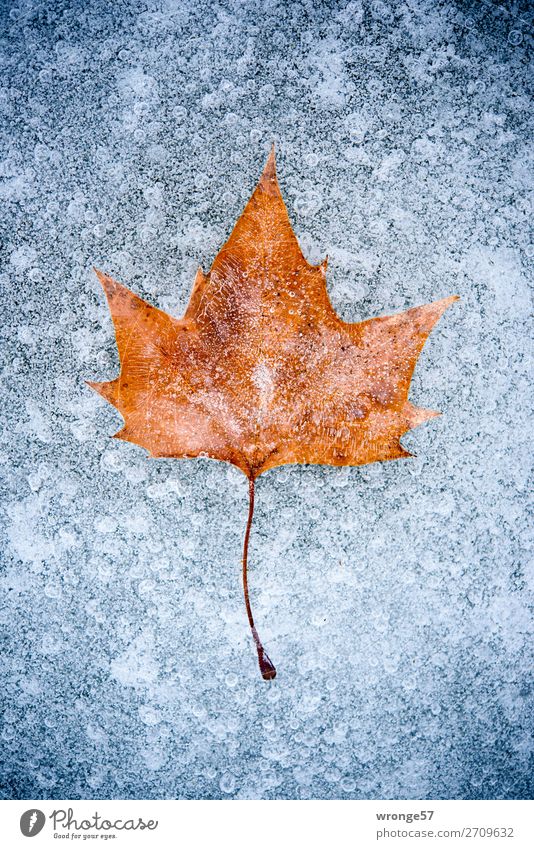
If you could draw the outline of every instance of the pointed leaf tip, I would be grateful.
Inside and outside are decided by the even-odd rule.
[[[270,193],[279,192],[276,170],[275,148],[273,143],[260,179],[260,185]]]
[[[410,429],[414,428],[434,418],[441,416],[442,412],[419,407],[409,404],[408,407],[408,412]]]
[[[94,266],[93,265],[93,270],[101,284],[102,284],[107,280],[112,279],[109,276]]]
[[[85,382],[92,390],[96,392],[109,402],[115,406],[117,406],[118,397],[117,386],[118,381],[115,378],[115,380],[99,382],[86,380]]]
[[[444,310],[448,308],[450,306],[455,302],[460,300],[461,299],[459,295],[453,295],[446,298],[445,298],[438,302],[439,303],[443,304],[443,306]]]
[[[453,295],[434,302],[433,306],[435,307],[437,316],[436,321],[448,310],[451,305],[460,299],[458,295]]]
[[[124,288],[116,281],[109,275],[103,272],[98,269],[94,268],[95,273],[103,289],[105,294],[108,299],[117,291]]]
[[[100,395],[105,398],[106,396],[106,389],[105,389],[109,382],[102,382],[86,380],[85,383],[88,387]]]

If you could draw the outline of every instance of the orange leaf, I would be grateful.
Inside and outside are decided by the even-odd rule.
[[[333,309],[326,290],[326,260],[314,267],[302,255],[278,185],[273,148],[257,187],[229,238],[216,257],[208,275],[198,270],[189,304],[183,319],[175,319],[150,305],[105,274],[97,272],[110,306],[121,364],[120,376],[110,382],[89,384],[119,410],[126,424],[115,436],[144,447],[153,457],[209,457],[234,463],[250,480],[250,506],[243,560],[246,607],[265,679],[276,674],[260,643],[250,611],[246,577],[247,554],[256,478],[271,467],[297,463],[356,465],[411,456],[400,444],[401,435],[439,413],[413,406],[407,398],[416,361],[433,327],[456,295],[394,315],[353,323],[342,322]]]

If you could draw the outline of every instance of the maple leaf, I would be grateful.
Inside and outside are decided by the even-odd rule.
[[[259,475],[276,466],[299,463],[351,466],[412,456],[400,444],[401,435],[439,413],[414,406],[407,398],[416,361],[433,327],[456,295],[394,315],[353,323],[342,322],[333,309],[326,290],[327,260],[311,266],[300,251],[277,181],[273,147],[257,187],[207,275],[198,270],[187,310],[179,320],[152,306],[107,275],[96,271],[107,297],[115,331],[121,367],[119,377],[106,383],[88,383],[123,414],[125,425],[115,436],[143,447],[154,457],[208,457],[233,463],[249,478],[249,510],[243,550],[243,582],[247,613],[264,679],[274,678],[276,672],[259,639],[250,608],[247,578],[248,546],[254,506],[254,482]]]

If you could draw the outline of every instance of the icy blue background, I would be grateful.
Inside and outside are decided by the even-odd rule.
[[[3,516],[2,624],[6,646],[1,671],[5,715],[1,733],[3,796],[47,798],[524,798],[532,794],[532,571],[528,571],[527,495],[531,431],[527,268],[534,254],[526,225],[531,214],[528,150],[528,3],[382,2],[39,2],[2,3],[2,272]],[[417,367],[411,398],[445,413],[403,440],[418,458],[357,469],[288,467],[270,472],[259,480],[257,519],[252,538],[251,591],[258,627],[280,674],[271,685],[260,680],[242,601],[240,555],[246,510],[246,480],[234,468],[208,461],[150,461],[141,449],[109,439],[121,424],[118,414],[84,386],[84,378],[108,379],[118,370],[109,312],[90,266],[97,265],[169,312],[182,313],[198,262],[207,270],[256,183],[272,140],[277,142],[280,183],[307,258],[330,257],[328,284],[334,305],[347,321],[390,313],[458,292],[462,297],[438,325]]]

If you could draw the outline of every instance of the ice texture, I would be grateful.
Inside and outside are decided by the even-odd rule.
[[[528,522],[532,420],[529,275],[534,249],[528,227],[532,209],[528,76],[531,23],[528,2],[398,0],[286,2],[103,2],[2,2],[2,181],[2,511],[2,795],[6,798],[405,798],[529,798],[533,788],[532,534]],[[280,185],[305,255],[314,263],[329,255],[328,286],[333,305],[348,322],[388,314],[453,294],[461,296],[432,334],[417,366],[410,398],[444,414],[403,438],[417,458],[348,469],[294,466],[271,470],[259,479],[248,578],[257,626],[279,674],[272,683],[260,679],[242,597],[240,558],[247,507],[247,479],[233,467],[209,460],[150,460],[141,448],[111,440],[121,417],[83,383],[115,377],[118,360],[109,313],[91,266],[98,266],[156,305],[179,317],[185,308],[198,263],[207,271],[259,177],[272,141],[277,145]]]

